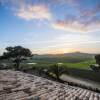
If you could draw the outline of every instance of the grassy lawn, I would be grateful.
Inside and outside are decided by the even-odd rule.
[[[95,60],[88,60],[90,61],[86,61],[77,63],[65,63],[63,64],[69,68],[73,68],[82,69],[89,69],[91,64],[95,64]]]
[[[83,69],[87,70],[90,69],[90,65],[93,64],[95,64],[96,63],[94,59],[93,60],[89,60],[75,63],[71,63],[66,61],[67,62],[62,62],[62,67],[64,64],[65,67],[70,68],[79,69]],[[25,68],[30,68],[35,66],[36,67],[42,67],[46,68],[51,66],[57,63],[56,61],[56,63],[52,62],[48,61],[50,62],[43,61],[45,62],[39,62],[34,65],[35,64],[31,65],[28,65],[27,62],[24,62],[20,65],[23,66]],[[32,64],[32,61],[31,62]],[[34,61],[33,62],[34,64]]]

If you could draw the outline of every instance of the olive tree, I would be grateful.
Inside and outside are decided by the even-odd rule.
[[[21,46],[17,46],[11,47],[11,46],[4,49],[6,50],[0,58],[2,60],[3,59],[7,59],[12,61],[15,65],[16,70],[19,70],[19,67],[22,60],[26,60],[27,58],[32,57],[32,52],[27,48],[25,48]]]
[[[50,65],[49,72],[50,72],[54,74],[57,80],[59,80],[61,75],[66,72],[68,73],[67,67],[63,65],[55,64],[51,66]]]

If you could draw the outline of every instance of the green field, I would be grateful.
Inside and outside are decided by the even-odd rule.
[[[90,69],[90,65],[93,64],[95,64],[95,60],[87,60],[89,61],[85,61],[76,63],[68,63],[66,62],[62,63],[62,67],[64,65],[66,67],[71,68],[84,69]],[[41,66],[39,67],[44,66],[45,67],[50,66],[54,64],[55,64],[57,63],[52,63],[48,62],[47,64],[47,62],[41,63],[40,62],[35,65],[32,66]]]
[[[85,69],[90,69],[90,65],[93,64],[97,63],[95,61],[95,59],[91,58],[87,58],[83,57],[85,58],[81,57],[44,57],[40,58],[35,58],[23,63],[29,63],[27,62],[31,63],[35,63],[37,64],[32,66],[45,66],[43,67],[48,66],[50,66],[54,64],[61,63],[63,64],[61,65],[65,65],[63,66],[70,68]]]
[[[82,69],[90,69],[90,65],[93,64],[95,64],[95,60],[87,60],[89,61],[85,61],[77,63],[65,63],[63,64],[69,68],[73,68]]]

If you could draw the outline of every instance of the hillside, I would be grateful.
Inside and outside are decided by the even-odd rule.
[[[85,57],[92,58],[95,54],[84,53],[80,52],[73,52],[71,53],[58,54],[47,54],[41,55],[35,54],[34,57]]]
[[[64,55],[68,57],[78,57],[89,58],[93,58],[95,54],[84,53],[78,52],[75,52],[71,53],[65,53]]]
[[[93,60],[94,56],[94,54],[83,53],[79,52],[75,52],[71,53],[59,54],[52,54],[38,55],[34,55],[33,57],[33,61],[38,63],[39,62],[45,63],[43,62],[57,63],[61,62],[64,63],[68,62],[71,63],[76,63],[85,61],[89,60]]]

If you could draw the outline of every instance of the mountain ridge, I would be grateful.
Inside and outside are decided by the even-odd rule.
[[[85,57],[88,58],[86,57],[92,58],[97,54],[94,54],[90,53],[92,54],[88,53],[78,52],[72,52],[70,53],[66,53],[62,54],[64,53],[60,54],[44,54],[40,55],[36,54],[33,56],[38,57]]]

